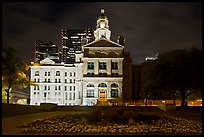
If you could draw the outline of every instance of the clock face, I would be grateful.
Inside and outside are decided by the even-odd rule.
[[[105,23],[103,21],[101,24],[100,22],[100,27],[103,28],[105,28]]]

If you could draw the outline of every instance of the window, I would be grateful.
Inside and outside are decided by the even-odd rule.
[[[50,90],[50,86],[48,86],[48,90]]]
[[[94,85],[92,84],[88,84],[87,87],[94,87]]]
[[[88,91],[87,89],[87,97],[94,97],[94,90],[93,89],[89,89]]]
[[[115,70],[119,69],[118,68],[118,63],[116,62],[112,62],[111,64],[111,68]]]
[[[58,90],[61,90],[61,88],[62,87],[58,86]]]
[[[65,91],[67,91],[67,86],[65,86]]]
[[[70,91],[72,91],[72,86],[70,86]]]
[[[65,79],[65,83],[67,83],[67,79]]]
[[[65,72],[65,76],[67,76],[67,72]]]
[[[39,71],[35,71],[35,76],[39,76]]]
[[[47,72],[45,72],[45,76],[47,76]]]
[[[74,76],[75,78],[76,74],[74,71]]]
[[[48,72],[48,76],[50,76],[50,72]]]
[[[56,76],[60,76],[60,71],[56,71]]]
[[[40,79],[38,79],[38,82],[40,82]]]
[[[47,82],[47,79],[45,79],[45,82]]]
[[[65,100],[68,100],[68,93],[66,91],[65,96]]]
[[[70,79],[70,83],[72,83],[72,79]]]
[[[72,72],[70,72],[70,76],[72,76]]]
[[[61,81],[62,80],[58,79],[58,82],[61,83]]]
[[[39,90],[39,86],[37,86],[37,90]]]
[[[47,90],[47,86],[44,86],[44,90]]]
[[[36,86],[34,86],[34,90],[36,90]]]
[[[72,98],[71,97],[72,93],[70,92],[69,98],[71,101]]]
[[[73,91],[75,91],[75,85],[73,88]]]
[[[74,82],[75,84],[75,80],[74,78]]]
[[[34,82],[36,82],[36,78],[34,78]]]
[[[106,62],[99,62],[99,69],[106,69]]]
[[[75,91],[73,94],[73,100],[75,100]]]
[[[100,87],[106,87],[108,86],[104,83],[101,83],[97,86]]]
[[[37,92],[34,92],[34,96],[36,93]]]
[[[57,83],[57,79],[55,79],[55,83]]]
[[[48,81],[49,82],[51,82],[49,78]]]
[[[112,85],[111,83],[111,88],[117,88],[119,86],[115,83],[113,83]]]
[[[46,91],[44,94],[44,97],[46,97]]]
[[[55,86],[55,90],[57,90],[57,86]]]
[[[111,89],[111,97],[118,97],[118,89]]]
[[[88,64],[87,68],[90,69],[94,69],[94,62],[88,62]]]
[[[118,97],[118,84],[114,83],[112,84],[111,85],[111,97]]]

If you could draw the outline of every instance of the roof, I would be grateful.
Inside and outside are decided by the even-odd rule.
[[[119,47],[123,48],[123,46],[119,44],[112,41],[108,40],[104,38],[102,38],[96,41],[92,41],[94,42],[88,43],[88,44],[84,46],[84,48],[89,47]]]

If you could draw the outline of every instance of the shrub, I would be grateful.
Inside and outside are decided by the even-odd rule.
[[[148,115],[142,114],[138,114],[135,118],[134,116],[134,120],[137,122],[141,122],[142,121],[143,122],[147,122],[156,121],[160,119],[160,116],[158,115]]]

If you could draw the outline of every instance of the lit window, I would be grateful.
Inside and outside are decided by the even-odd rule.
[[[99,62],[99,69],[106,69],[106,62]]]
[[[101,83],[97,86],[100,87],[106,87],[108,86],[104,83]]]
[[[94,97],[94,90],[93,89],[89,89],[88,91],[87,89],[87,97]]]
[[[35,71],[35,76],[39,76],[39,71]]]
[[[112,62],[111,64],[111,68],[115,70],[119,69],[118,68],[118,63],[116,62]]]
[[[90,69],[94,69],[94,62],[88,62],[88,64],[87,68]]]

